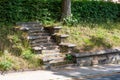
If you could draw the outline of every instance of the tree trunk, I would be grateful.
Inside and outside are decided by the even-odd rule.
[[[62,0],[62,15],[61,17],[62,21],[64,17],[65,18],[71,15],[71,0]]]

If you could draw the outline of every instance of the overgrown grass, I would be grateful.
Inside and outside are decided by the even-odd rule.
[[[42,62],[40,58],[36,55],[34,53],[31,49],[29,43],[25,38],[26,35],[27,37],[27,34],[16,30],[15,31],[13,27],[16,27],[14,26],[9,24],[8,26],[6,25],[1,25],[0,32],[0,71],[14,70],[18,70],[31,69],[31,68],[33,69],[40,68],[42,64]]]
[[[93,51],[104,49],[108,49],[116,47],[120,47],[120,35],[119,37],[120,31],[120,23],[109,23],[105,24],[83,24],[75,26],[64,26],[61,32],[60,33],[68,34],[70,35],[68,39],[65,41],[68,42],[73,43],[77,45],[77,49],[79,50],[75,50],[78,52]]]

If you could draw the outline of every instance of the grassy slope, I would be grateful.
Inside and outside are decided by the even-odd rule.
[[[39,68],[42,63],[40,59],[39,59],[37,55],[34,54],[34,52],[32,52],[27,40],[24,39],[23,36],[25,37],[26,33],[21,32],[14,30],[13,29],[14,26],[13,26],[9,24],[9,26],[6,26],[2,25],[0,31],[0,71],[9,70],[15,70],[28,69],[32,69],[30,68],[34,69]]]
[[[110,23],[108,24],[103,24],[99,25],[95,24],[87,24],[75,26],[64,26],[60,33],[68,34],[70,35],[68,39],[65,41],[68,42],[73,43],[77,45],[77,49],[79,49],[75,51],[79,51],[81,52],[86,51],[94,51],[108,48],[119,47],[120,45],[120,35],[119,37],[120,31],[120,23]],[[39,67],[42,63],[40,59],[32,52],[29,46],[28,41],[27,41],[20,37],[27,35],[24,33],[20,33],[22,32],[15,31],[11,28],[13,28],[12,24],[10,27],[10,25],[8,26],[1,26],[0,33],[0,71],[3,70],[18,70],[31,68],[34,69],[39,68]]]
[[[74,26],[70,27],[66,26],[64,26],[61,32],[61,33],[68,34],[70,35],[68,39],[65,41],[68,42],[73,43],[77,45],[77,49],[79,49],[75,51],[79,51],[81,52],[86,51],[94,51],[98,50],[111,48],[116,47],[120,47],[120,35],[119,37],[120,31],[120,23],[110,23],[108,24],[98,24],[100,25],[95,24],[91,24],[87,25],[89,24]]]

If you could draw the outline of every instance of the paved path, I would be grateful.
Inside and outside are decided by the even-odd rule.
[[[70,66],[59,69],[53,69],[49,71],[45,70],[31,71],[22,72],[10,73],[4,75],[0,75],[0,80],[73,80],[75,78],[79,79],[81,78],[85,78],[90,76],[101,75],[113,73],[120,72],[120,65],[104,65],[104,66],[88,67],[76,67]]]
[[[120,74],[114,74],[112,75],[106,76],[94,78],[88,79],[86,80],[120,80]]]

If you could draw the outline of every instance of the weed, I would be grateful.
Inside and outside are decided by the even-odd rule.
[[[75,17],[74,18],[72,14],[71,16],[69,16],[63,19],[63,24],[65,24],[69,26],[73,26],[74,24],[74,27],[77,23],[78,25],[78,21]]]
[[[34,56],[31,51],[32,50],[27,49],[29,50],[24,50],[22,53],[22,57],[25,59],[29,60]]]

